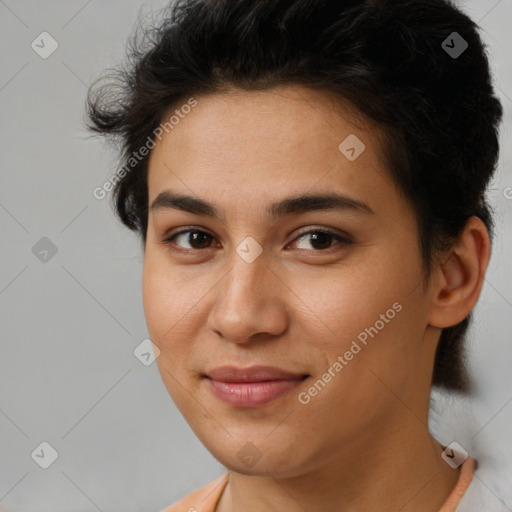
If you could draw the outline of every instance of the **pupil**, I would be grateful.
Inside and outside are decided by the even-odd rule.
[[[315,247],[315,243],[316,243],[320,242],[320,246],[326,245],[328,249],[330,245],[330,241],[331,235],[326,233],[313,233],[311,242],[314,247]],[[322,248],[326,248],[324,247],[319,247]]]
[[[206,241],[209,236],[207,233],[193,232],[190,235],[192,239],[191,244],[193,247],[195,242],[197,244],[200,246],[205,246],[204,242]],[[208,245],[207,243],[206,246]]]

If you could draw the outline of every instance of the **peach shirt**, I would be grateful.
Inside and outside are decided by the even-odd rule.
[[[229,478],[229,474],[224,474],[200,489],[196,490],[161,512],[214,512]],[[457,507],[470,484],[472,480],[475,464],[474,459],[468,457],[461,466],[461,470],[457,484],[438,512],[455,512]]]

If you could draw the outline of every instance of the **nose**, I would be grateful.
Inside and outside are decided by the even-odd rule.
[[[258,338],[262,339],[282,334],[286,330],[288,323],[288,310],[286,306],[286,301],[290,291],[274,271],[269,266],[263,252],[255,261],[248,263],[237,254],[234,254],[231,269],[214,289],[217,294],[208,318],[207,327],[223,339],[240,344],[246,344]]]

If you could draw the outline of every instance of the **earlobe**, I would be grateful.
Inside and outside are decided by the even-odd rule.
[[[475,305],[480,294],[490,257],[490,239],[487,229],[481,219],[474,216],[467,221],[463,231],[457,240],[447,252],[438,267],[438,275],[433,292],[431,312],[429,322],[432,326],[444,328],[456,325],[465,319]]]

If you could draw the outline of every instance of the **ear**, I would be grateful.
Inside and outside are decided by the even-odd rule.
[[[433,283],[432,300],[429,322],[432,326],[443,328],[453,326],[463,321],[475,305],[480,294],[490,257],[490,238],[486,227],[480,218],[473,216],[467,221],[463,231],[458,239],[442,258]]]

